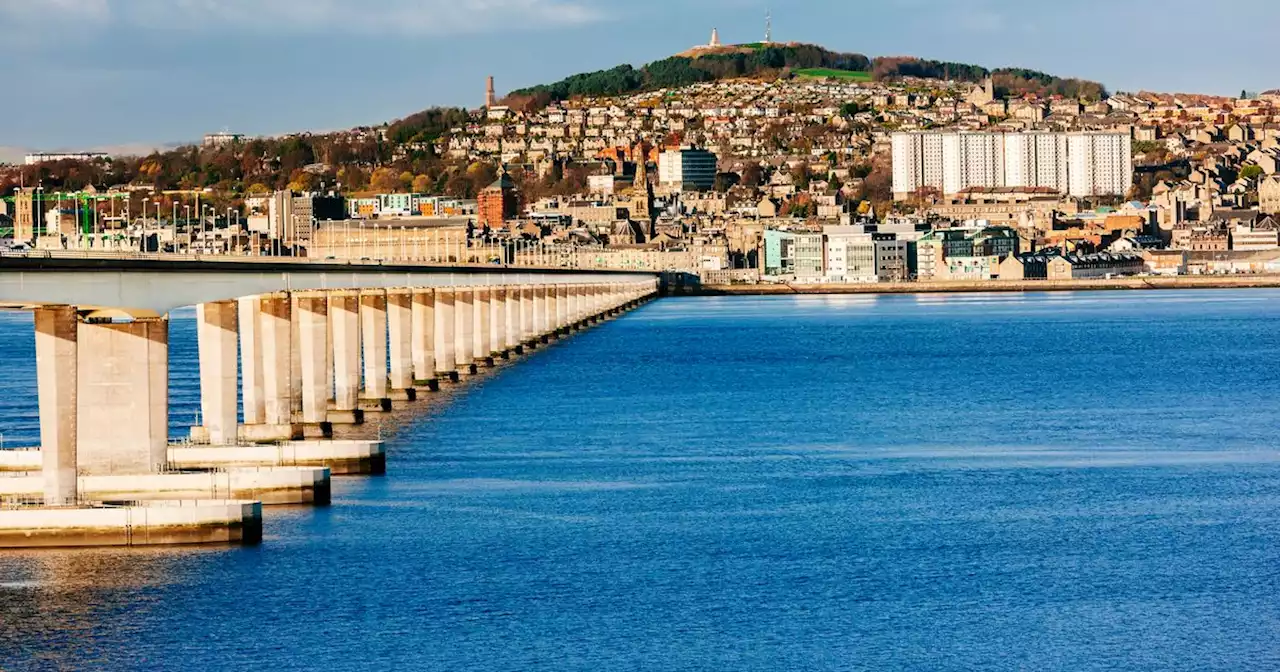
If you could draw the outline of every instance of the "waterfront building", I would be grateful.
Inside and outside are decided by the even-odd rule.
[[[878,277],[876,270],[876,245],[871,234],[863,232],[863,226],[828,226],[823,229],[826,237],[827,253],[825,283],[872,283],[877,281]]]
[[[825,271],[825,253],[824,238],[821,233],[798,233],[794,235],[795,247],[795,277],[797,282],[817,283],[822,281]]]
[[[765,276],[786,276],[794,274],[794,254],[795,236],[791,232],[772,229],[765,229],[763,236],[764,257],[763,266]]]
[[[922,192],[950,195],[974,188],[1046,188],[1076,197],[1125,194],[1133,184],[1132,139],[1127,133],[1072,132],[1068,133],[904,132],[892,134],[893,190],[896,199],[904,200]]]

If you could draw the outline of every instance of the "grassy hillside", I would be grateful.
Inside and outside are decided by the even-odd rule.
[[[854,71],[823,68],[807,68],[795,71],[796,75],[801,77],[818,78],[827,78],[844,79],[856,81],[873,81],[872,73],[865,71]]]

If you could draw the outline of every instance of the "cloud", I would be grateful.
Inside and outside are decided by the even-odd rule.
[[[70,19],[80,25],[101,28],[134,28],[206,33],[226,29],[263,33],[290,34],[352,34],[402,36],[490,32],[496,30],[584,25],[608,18],[598,6],[591,6],[584,0],[0,0],[0,24],[15,23],[36,30],[63,31]]]

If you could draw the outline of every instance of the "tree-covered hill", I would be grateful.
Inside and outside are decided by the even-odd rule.
[[[1096,100],[1106,97],[1106,89],[1097,82],[1062,78],[1045,73],[1018,68],[988,69],[977,65],[901,57],[869,58],[862,54],[833,52],[817,45],[759,45],[710,51],[704,54],[674,56],[636,68],[626,63],[611,69],[573,75],[557,82],[513,91],[508,98],[508,103],[518,107],[536,107],[576,97],[623,95],[658,89],[679,87],[702,82],[743,77],[773,77],[792,70],[825,69],[861,72],[869,71],[876,80],[891,80],[906,77],[949,79],[964,82],[979,82],[991,75],[999,89],[1012,95],[1035,93],[1043,95],[1062,95]]]

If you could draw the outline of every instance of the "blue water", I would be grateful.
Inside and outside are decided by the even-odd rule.
[[[0,553],[0,669],[295,670],[790,670],[1213,670],[1280,669],[1280,396],[1280,292],[1255,290],[1009,295],[673,299],[660,301],[505,369],[391,434],[388,476],[338,480],[331,509],[268,509],[266,542],[257,548]],[[0,432],[19,437],[35,428],[29,319],[2,323]],[[197,403],[190,320],[180,316],[172,329],[175,427],[189,423]]]

